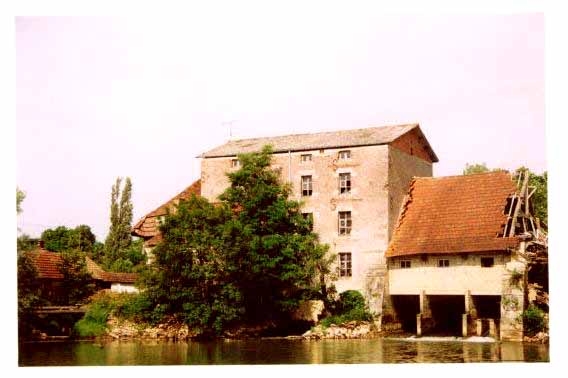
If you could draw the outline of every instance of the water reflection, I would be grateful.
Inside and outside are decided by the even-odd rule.
[[[83,342],[68,342],[28,343],[20,345],[19,366],[103,366],[134,365],[220,365],[243,364],[247,365],[260,364],[356,364],[379,363],[454,363],[511,361],[544,362],[550,361],[548,345],[513,343],[476,343],[456,341],[416,341],[385,339],[353,340],[323,340],[319,341],[272,339],[255,340],[176,343],[152,341],[115,341],[103,343]]]

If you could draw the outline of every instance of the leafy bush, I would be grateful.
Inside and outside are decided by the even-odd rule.
[[[332,323],[337,325],[351,321],[368,321],[372,320],[372,315],[368,310],[363,295],[359,292],[355,290],[350,290],[340,293],[339,298],[333,305],[333,315],[325,318],[319,323],[324,327],[329,327]]]
[[[105,333],[106,329],[106,322],[111,311],[112,310],[110,302],[105,297],[104,300],[94,302],[90,306],[84,317],[75,324],[74,329],[77,334],[82,337],[90,337],[99,336]]]
[[[365,309],[366,306],[364,297],[359,291],[355,290],[348,290],[339,294],[340,297],[336,308],[339,313],[344,313],[349,312],[356,309]]]
[[[119,318],[131,320],[137,322],[147,322],[155,323],[161,320],[162,316],[159,311],[152,310],[150,300],[143,294],[113,294],[103,293],[93,297],[85,316],[75,324],[75,332],[82,337],[90,337],[102,335],[106,330],[106,322],[111,314]]]
[[[545,312],[533,305],[531,305],[522,313],[524,333],[528,336],[532,336],[536,334],[541,331],[544,331],[546,327]]]

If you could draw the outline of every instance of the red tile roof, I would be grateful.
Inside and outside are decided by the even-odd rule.
[[[159,233],[158,217],[167,214],[168,209],[171,209],[178,204],[181,199],[188,199],[192,194],[197,195],[201,195],[201,180],[197,180],[188,187],[168,201],[153,211],[141,218],[133,227],[131,233],[132,235],[141,237],[146,239],[151,238],[147,243],[147,244],[153,240],[154,246],[159,241],[155,238]]]
[[[396,228],[386,253],[387,257],[401,256],[418,254],[455,253],[505,250],[518,246],[518,239],[514,237],[505,238],[498,236],[505,224],[507,216],[504,212],[508,197],[517,191],[509,173],[501,171],[481,174],[432,178],[415,178],[412,182]]]
[[[63,262],[59,253],[50,252],[46,250],[42,249],[38,249],[27,253],[31,256],[38,274],[38,278],[53,279],[63,279],[63,275],[59,269],[59,265]]]
[[[59,267],[62,262],[61,253],[51,252],[41,248],[40,248],[27,253],[31,256],[38,273],[39,278],[44,279],[54,279],[56,280],[63,279],[63,274],[60,272]],[[135,273],[121,273],[107,272],[104,270],[88,257],[85,257],[88,272],[89,272],[94,279],[107,282],[124,283],[134,283],[139,275]]]

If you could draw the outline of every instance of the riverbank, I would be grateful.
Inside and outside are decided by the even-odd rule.
[[[488,337],[471,336],[466,338],[457,336],[444,337],[440,336],[426,336],[418,337],[412,333],[406,332],[398,328],[384,327],[380,331],[375,323],[367,321],[353,321],[338,325],[333,324],[326,328],[321,325],[314,326],[309,330],[300,334],[274,337],[275,336],[263,336],[273,325],[269,324],[236,328],[225,332],[219,339],[235,340],[269,338],[314,340],[331,339],[362,339],[385,338],[402,340],[431,341],[458,341],[481,342],[496,342],[500,340]],[[144,325],[126,320],[120,320],[111,317],[107,323],[107,331],[103,338],[118,340],[129,340],[136,339],[178,341],[189,341],[200,337],[200,335],[181,322],[171,319],[155,326]],[[523,343],[548,344],[549,340],[548,333],[541,332],[532,337],[524,336]]]

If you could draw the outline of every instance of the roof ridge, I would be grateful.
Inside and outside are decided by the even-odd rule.
[[[459,177],[472,177],[484,175],[488,175],[507,174],[511,177],[512,173],[506,170],[495,170],[497,171],[483,172],[468,174],[459,174],[443,176],[433,177],[415,177],[416,179],[421,180],[438,180],[449,179]]]
[[[399,128],[412,126],[416,127],[419,126],[419,123],[409,123],[407,124],[397,124],[378,126],[373,126],[361,128],[351,129],[332,130],[328,131],[322,131],[311,133],[296,133],[270,136],[232,139],[228,140],[226,143],[242,141],[246,141],[259,140],[273,138],[282,138],[295,136],[317,135],[338,133],[345,132],[352,132],[383,128]]]

